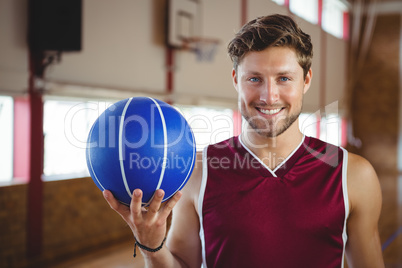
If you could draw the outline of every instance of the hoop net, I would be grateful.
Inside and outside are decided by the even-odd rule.
[[[190,50],[196,53],[196,57],[197,61],[202,62],[212,62],[214,59],[218,46],[220,42],[218,39],[208,38],[196,37],[191,38],[183,39],[183,47],[181,47],[185,50]]]

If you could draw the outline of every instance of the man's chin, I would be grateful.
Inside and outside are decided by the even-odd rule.
[[[293,116],[284,121],[281,122],[285,124],[280,124],[279,126],[271,124],[266,124],[263,126],[252,120],[248,121],[252,129],[259,135],[266,138],[274,138],[279,136],[285,132],[288,129],[295,123],[298,116]]]
[[[285,132],[286,129],[281,130],[277,131],[263,130],[259,129],[255,131],[257,132],[256,133],[263,137],[268,138],[274,138],[279,136],[284,132]]]

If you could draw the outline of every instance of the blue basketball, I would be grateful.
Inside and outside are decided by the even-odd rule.
[[[157,189],[163,189],[165,193],[163,202],[171,197],[186,184],[193,170],[196,157],[196,146],[193,132],[184,117],[172,106],[159,100],[147,97],[136,97],[122,100],[112,105],[99,116],[93,125],[88,136],[86,154],[87,165],[92,179],[100,190],[110,190],[118,201],[129,206],[131,201],[133,190],[139,187],[143,192],[143,206],[147,206]]]

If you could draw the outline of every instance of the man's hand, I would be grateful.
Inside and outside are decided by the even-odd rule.
[[[150,248],[155,248],[159,247],[166,236],[166,231],[167,219],[173,208],[179,200],[182,195],[180,191],[178,192],[163,205],[162,202],[164,195],[164,191],[161,189],[156,190],[153,198],[148,208],[144,208],[141,206],[143,193],[140,189],[135,189],[133,192],[133,197],[131,201],[130,208],[116,200],[111,192],[107,190],[103,191],[104,197],[112,209],[116,211],[126,222],[129,226],[138,242],[143,245]]]

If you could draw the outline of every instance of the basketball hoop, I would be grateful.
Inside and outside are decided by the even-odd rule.
[[[196,37],[192,37],[190,38],[185,38],[182,39],[183,43],[182,49],[187,50],[189,50],[195,52],[197,57],[197,61],[202,62],[212,62],[216,53],[220,40],[218,39],[212,38]]]

